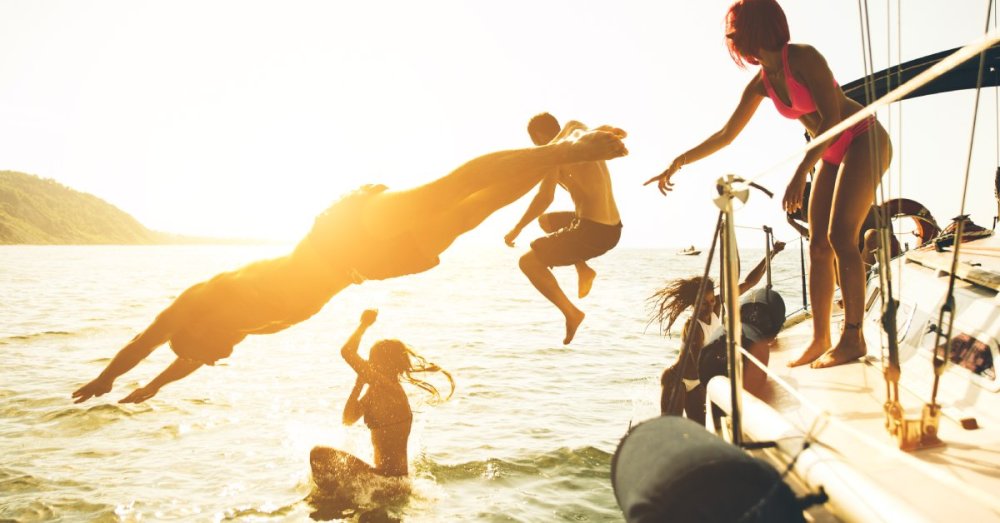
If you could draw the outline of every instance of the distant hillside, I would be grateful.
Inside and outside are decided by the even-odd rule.
[[[12,171],[0,171],[0,244],[149,244],[172,243],[201,243],[213,240],[201,238],[185,237],[153,231],[145,227],[129,214],[95,196],[68,188],[53,180]]]

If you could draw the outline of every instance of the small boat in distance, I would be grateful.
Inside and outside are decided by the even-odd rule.
[[[683,255],[687,255],[692,256],[701,254],[701,250],[696,249],[692,244],[691,246],[680,250],[677,254]]]

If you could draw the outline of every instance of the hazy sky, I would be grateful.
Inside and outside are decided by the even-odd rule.
[[[767,100],[735,144],[711,158],[685,168],[677,177],[677,190],[666,198],[640,183],[665,168],[673,157],[720,128],[755,69],[739,70],[725,51],[722,23],[728,0],[618,1],[298,1],[80,1],[0,0],[0,168],[39,175],[108,200],[153,229],[185,234],[296,239],[308,229],[314,216],[345,191],[373,181],[401,189],[423,183],[484,152],[529,145],[524,124],[540,110],[593,125],[612,123],[629,131],[630,156],[610,163],[625,226],[623,246],[707,245],[717,211],[710,202],[715,178],[728,172],[754,177],[803,146],[802,126],[780,117]],[[941,222],[957,214],[974,101],[970,92],[914,101],[879,116],[896,138],[892,191],[924,202]],[[983,34],[986,1],[893,0],[870,2],[876,67],[882,68],[897,57],[900,26],[903,61],[964,44]],[[858,2],[846,0],[785,0],[793,41],[812,44],[824,54],[841,84],[863,75]],[[985,92],[969,207],[976,222],[988,227],[996,210],[991,184],[997,163],[996,92]],[[779,238],[790,238],[779,203],[756,194],[736,219],[742,226],[776,225]],[[463,242],[497,245],[528,204],[526,198],[494,216]],[[796,162],[790,161],[759,180],[781,195]],[[526,229],[522,245],[541,231]],[[560,197],[552,209],[568,207],[568,200]]]

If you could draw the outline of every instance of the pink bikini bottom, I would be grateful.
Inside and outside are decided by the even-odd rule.
[[[840,137],[829,146],[822,156],[822,160],[831,165],[840,165],[848,149],[855,138],[865,133],[870,127],[876,123],[876,118],[873,116],[869,116],[841,133]]]

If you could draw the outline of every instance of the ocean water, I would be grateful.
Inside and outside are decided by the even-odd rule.
[[[702,273],[706,256],[679,256],[672,250],[617,249],[592,262],[599,274],[590,297],[577,301],[588,316],[570,346],[562,346],[563,322],[558,311],[535,291],[516,267],[520,250],[464,247],[445,254],[439,267],[424,274],[355,286],[340,293],[316,316],[279,334],[248,337],[227,359],[168,386],[142,405],[120,405],[115,402],[160,372],[175,356],[164,346],[118,380],[112,393],[75,406],[70,392],[98,375],[114,354],[189,285],[247,262],[286,253],[286,246],[0,246],[0,521],[290,521],[344,519],[351,521],[622,521],[610,480],[610,461],[617,444],[630,425],[658,415],[659,373],[677,356],[678,336],[664,337],[648,320],[648,296],[668,278]],[[353,330],[363,308],[378,307],[380,317],[362,342],[362,354],[378,338],[397,337],[452,373],[458,385],[453,399],[439,406],[426,405],[424,392],[409,390],[415,416],[410,446],[412,494],[386,500],[362,491],[350,506],[327,506],[312,499],[308,453],[314,445],[335,446],[371,462],[369,435],[362,422],[347,428],[340,423],[342,405],[353,384],[353,373],[339,356],[339,348]],[[791,311],[801,305],[798,243],[776,258],[774,281]],[[555,270],[564,288],[575,297],[575,274],[570,267]],[[743,252],[744,271],[759,260],[760,250]]]

